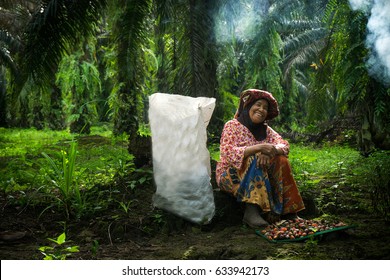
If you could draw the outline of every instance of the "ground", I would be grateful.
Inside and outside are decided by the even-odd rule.
[[[42,246],[54,246],[47,238],[55,239],[66,229],[66,238],[68,246],[79,246],[79,252],[70,253],[66,258],[71,259],[93,260],[166,259],[237,259],[243,260],[256,259],[280,259],[365,260],[390,259],[390,244],[389,225],[381,218],[371,213],[351,212],[338,213],[339,218],[357,227],[341,232],[331,234],[319,240],[289,243],[271,243],[256,234],[254,230],[243,225],[241,221],[242,210],[239,205],[229,197],[216,191],[216,215],[210,224],[201,226],[190,223],[170,214],[152,207],[152,196],[155,189],[151,184],[134,191],[131,195],[134,199],[129,212],[124,215],[115,208],[95,212],[93,216],[65,221],[61,215],[53,210],[47,211],[39,218],[42,209],[29,207],[23,209],[10,205],[4,196],[0,196],[0,238],[0,259],[26,260],[43,259],[43,254],[38,250]],[[306,216],[314,213],[301,213]],[[12,237],[7,240],[7,233]]]

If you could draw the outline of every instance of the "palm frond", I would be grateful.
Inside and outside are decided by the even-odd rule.
[[[283,46],[283,53],[286,54],[283,61],[284,76],[288,75],[289,72],[292,67],[298,67],[302,66],[307,67],[310,63],[319,61],[319,55],[321,51],[324,47],[327,33],[325,28],[321,28],[309,30],[296,36],[293,36],[284,41]]]
[[[106,4],[106,0],[98,0],[94,1],[84,0],[73,1],[59,0],[43,0],[35,11],[31,20],[26,29],[24,40],[25,45],[20,57],[24,72],[34,80],[40,82],[47,80],[51,80],[64,53],[69,52],[83,37],[94,34],[94,28],[100,17]]]
[[[135,63],[139,54],[140,45],[145,42],[147,34],[146,19],[150,11],[150,1],[140,0],[133,0],[129,1],[119,0],[118,4],[124,8],[115,24],[113,31],[114,33],[115,41],[119,43],[118,60],[120,71],[125,71],[128,79],[134,80],[135,71],[136,67]]]

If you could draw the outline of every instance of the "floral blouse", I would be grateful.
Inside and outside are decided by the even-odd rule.
[[[277,148],[281,148],[286,156],[289,154],[289,143],[285,140],[275,131],[271,127],[267,126],[267,138],[261,141],[256,140],[252,133],[242,124],[237,119],[233,119],[226,123],[222,132],[220,143],[220,160],[217,164],[216,171],[216,178],[218,185],[221,176],[228,168],[232,167],[239,170],[243,164],[244,158],[244,152],[247,147],[263,143],[274,144]]]

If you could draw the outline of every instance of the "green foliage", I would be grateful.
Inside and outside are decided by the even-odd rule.
[[[208,148],[210,153],[210,156],[211,160],[216,161],[216,162],[219,161],[220,157],[220,149],[219,151],[220,144],[218,143],[211,143]]]
[[[292,143],[289,157],[296,180],[301,181],[303,184],[316,185],[318,179],[324,178],[326,176],[333,176],[340,177],[345,171],[345,166],[353,165],[360,157],[359,152],[351,148],[347,147],[331,146],[315,147],[293,144]],[[318,176],[318,178],[314,177]]]
[[[147,124],[141,123],[138,129],[138,135],[140,135],[142,137],[150,137],[151,135],[151,130],[149,124]]]
[[[61,150],[62,160],[62,164],[58,165],[49,155],[44,152],[42,154],[47,161],[50,168],[49,172],[46,171],[50,179],[51,184],[54,188],[54,190],[60,191],[60,196],[58,200],[63,207],[65,214],[68,219],[71,211],[75,212],[76,216],[79,216],[82,211],[84,207],[84,200],[81,194],[79,184],[78,186],[76,175],[76,171],[77,141],[71,141],[68,151]],[[55,193],[57,192],[49,190],[49,193]]]
[[[321,63],[317,63],[312,75],[312,92],[307,103],[309,110],[309,121],[328,121],[338,116],[351,115],[355,116],[361,127],[359,142],[360,149],[366,154],[371,152],[373,147],[383,147],[388,146],[385,140],[390,133],[388,129],[389,113],[383,105],[389,103],[388,87],[381,81],[370,76],[367,64],[369,53],[366,43],[368,15],[361,11],[352,11],[348,1],[340,1],[334,0],[329,3],[326,10],[324,19],[329,33],[327,43],[322,52]]]
[[[79,133],[85,133],[89,134],[91,124],[97,120],[96,99],[101,91],[101,87],[100,74],[97,68],[92,61],[87,60],[95,51],[86,45],[85,50],[75,52],[71,55],[65,56],[60,63],[56,78],[56,83],[61,89],[65,109],[72,132]]]
[[[325,19],[330,28],[329,41],[325,49],[325,55],[315,72],[314,83],[314,95],[309,98],[309,107],[315,110],[309,110],[311,118],[321,119],[328,118],[332,118],[336,115],[345,113],[352,106],[347,106],[348,103],[354,102],[356,106],[359,99],[363,98],[366,94],[366,87],[369,80],[367,71],[365,68],[365,58],[367,51],[364,45],[366,24],[367,20],[363,14],[351,11],[349,4],[347,2],[331,1],[327,8]]]
[[[45,246],[39,247],[39,251],[45,256],[43,260],[64,260],[68,257],[75,253],[79,252],[79,246],[68,246],[69,241],[66,240],[66,235],[67,234],[63,233],[57,237],[57,239],[48,238],[48,240],[52,242],[54,246]]]
[[[44,0],[35,10],[26,28],[24,36],[25,44],[19,61],[25,74],[32,76],[34,80],[41,84],[42,82],[51,83],[54,75],[53,69],[56,69],[64,54],[75,46],[85,38],[90,36],[95,33],[95,27],[103,12],[106,5],[106,0],[88,1],[83,0],[74,2],[64,1],[54,1]]]
[[[321,123],[349,114],[357,118],[364,116],[360,134],[361,142],[376,142],[377,147],[388,148],[389,124],[389,89],[369,76],[365,64],[368,53],[365,43],[367,15],[351,10],[348,1],[331,0],[299,1],[266,1],[269,5],[261,9],[252,1],[145,1],[141,0],[131,1],[54,1],[44,0],[29,18],[16,17],[27,12],[27,5],[21,0],[0,8],[12,15],[17,25],[1,27],[0,40],[0,65],[8,67],[5,76],[6,124],[13,126],[61,129],[62,109],[63,104],[67,120],[73,123],[79,122],[73,131],[87,132],[96,119],[96,102],[108,102],[111,126],[116,137],[106,134],[85,145],[79,142],[76,167],[72,170],[63,164],[64,158],[70,160],[66,142],[74,136],[64,131],[59,132],[0,129],[0,187],[16,203],[26,205],[33,202],[30,193],[50,189],[43,177],[49,174],[56,177],[53,181],[65,189],[75,186],[87,195],[81,204],[90,209],[105,208],[111,201],[111,194],[118,190],[93,188],[109,185],[123,180],[130,191],[135,191],[139,186],[151,183],[151,174],[134,168],[124,142],[136,135],[150,136],[146,112],[148,94],[158,91],[195,96],[201,95],[217,98],[217,107],[214,115],[221,130],[222,124],[233,116],[237,107],[239,91],[249,87],[260,87],[272,91],[280,103],[282,126],[300,132],[318,132]],[[319,148],[293,144],[290,158],[296,178],[302,191],[319,190],[318,200],[323,209],[339,202],[336,198],[354,177],[376,178],[377,182],[358,181],[355,186],[369,185],[377,204],[372,206],[386,215],[387,179],[379,163],[374,164],[372,158],[361,159],[355,150],[344,147],[327,146]],[[240,36],[235,32],[245,25],[220,13],[222,7],[234,15],[239,15],[251,10],[256,11],[254,20],[246,30],[248,37]],[[371,177],[361,171],[353,174],[355,160],[359,160],[363,169],[374,170]],[[219,151],[216,145],[211,147],[211,157],[215,162],[219,157]],[[100,200],[91,206],[89,199],[100,198],[108,196],[106,204]],[[215,32],[222,26],[227,26],[228,32],[221,34]],[[56,186],[60,200],[64,198],[64,192]],[[96,57],[95,44],[104,55]],[[65,169],[72,176],[64,180]],[[322,190],[324,181],[332,186]],[[120,206],[125,210],[131,206],[126,203]],[[213,127],[211,137],[218,135]],[[45,162],[41,156],[42,152],[46,153]],[[102,98],[100,92],[110,93]],[[378,156],[381,163],[386,157]],[[119,138],[126,133],[126,140]]]
[[[22,157],[27,155],[25,154],[35,153],[40,150],[46,146],[64,139],[70,136],[68,131],[37,130],[33,128],[29,129],[5,128],[0,128],[0,157],[15,157],[19,156]]]
[[[353,176],[349,177],[349,183],[356,185],[360,185],[364,189],[371,194],[372,208],[381,215],[388,221],[390,221],[390,172],[389,174],[390,166],[390,151],[380,151],[380,150],[373,153],[366,158],[362,158],[357,162],[356,166],[353,170]]]
[[[348,147],[332,146],[315,147],[293,144],[291,148],[289,159],[293,170],[294,177],[303,196],[314,200],[317,208],[321,214],[332,213],[339,213],[339,211],[354,211],[358,208],[362,210],[366,210],[367,201],[360,199],[362,196],[357,197],[352,201],[347,199],[344,194],[346,189],[353,190],[352,193],[358,194],[360,190],[359,186],[352,187],[348,181],[351,176],[353,177],[352,171],[355,167],[356,162],[362,158],[358,151]]]
[[[148,185],[152,182],[153,176],[152,171],[147,169],[134,169],[134,168],[130,170],[132,173],[132,175],[131,180],[128,181],[128,185],[130,189],[134,190],[137,186]]]
[[[116,60],[115,65],[117,66],[115,78],[116,82],[115,98],[112,100],[117,106],[113,109],[114,127],[114,134],[118,135],[124,132],[134,136],[137,133],[142,109],[146,90],[151,90],[143,88],[147,81],[146,77],[148,72],[145,61],[150,61],[150,52],[144,52],[149,49],[148,44],[148,17],[151,7],[151,1],[143,1],[139,0],[133,1],[126,1],[118,0],[109,2],[110,8],[121,6],[121,9],[115,9],[114,20],[112,23],[112,37],[115,38],[115,48]]]
[[[148,173],[135,172],[132,162],[133,156],[127,153],[126,138],[114,137],[112,132],[103,127],[92,127],[92,132],[100,134],[78,137],[78,145],[72,144],[72,140],[75,136],[65,131],[61,132],[12,129],[1,129],[0,154],[0,188],[10,203],[19,206],[22,210],[29,206],[37,206],[44,209],[58,210],[66,216],[80,218],[106,208],[115,200],[111,197],[117,190],[101,186],[109,186],[120,179],[130,185],[134,183],[134,188],[143,183],[148,183],[151,177]],[[137,175],[125,180],[133,172]],[[47,157],[41,155],[45,153]]]

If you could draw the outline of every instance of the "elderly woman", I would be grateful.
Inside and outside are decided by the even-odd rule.
[[[245,203],[243,222],[252,227],[260,227],[276,221],[281,218],[289,218],[305,208],[292,173],[287,157],[289,152],[289,143],[270,127],[265,122],[279,116],[278,104],[272,94],[266,91],[255,89],[248,89],[241,93],[239,107],[234,118],[226,123],[221,136],[220,149],[220,160],[217,165],[216,172],[216,179],[220,189],[231,194],[236,197],[237,201]]]

